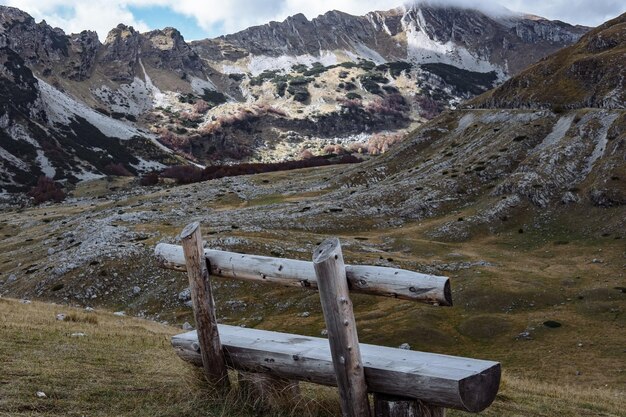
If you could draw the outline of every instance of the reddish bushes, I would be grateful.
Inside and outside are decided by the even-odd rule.
[[[348,151],[341,145],[337,144],[333,145],[329,144],[330,145],[326,145],[323,149],[323,152],[328,155],[343,155],[348,153]]]
[[[387,133],[389,134],[380,133],[372,135],[367,143],[353,143],[348,146],[350,152],[357,152],[363,154],[378,155],[387,152],[390,148],[404,139],[405,135],[401,133]]]
[[[142,176],[140,180],[140,185],[143,186],[152,186],[158,184],[159,180],[159,173],[155,171],[152,171]]]
[[[32,197],[35,204],[40,204],[47,201],[62,202],[66,196],[60,184],[45,176],[41,176],[38,180],[37,185],[35,186],[29,191],[28,196]]]
[[[199,100],[198,100],[194,103],[193,108],[194,113],[201,115],[202,115],[206,114],[211,107],[210,106],[207,102],[201,99]]]
[[[181,136],[177,135],[165,128],[162,128],[158,130],[159,137],[158,140],[164,145],[173,150],[178,151],[185,152],[188,150],[190,143],[188,137]]]
[[[372,114],[377,115],[400,117],[404,117],[404,112],[408,110],[408,107],[406,101],[402,95],[398,93],[395,93],[386,95],[368,103],[365,107],[366,111]]]
[[[302,150],[299,156],[301,160],[306,160],[310,159],[314,157],[313,153],[308,149],[303,149],[305,150]]]
[[[421,95],[414,98],[419,108],[418,112],[420,116],[430,120],[440,114],[443,110],[443,105],[440,103],[425,95]]]
[[[133,175],[122,163],[118,163],[116,164],[110,163],[103,168],[103,172],[111,176],[133,176]]]
[[[175,179],[178,184],[186,184],[232,176],[246,175],[262,173],[297,169],[338,164],[348,164],[362,162],[362,160],[351,155],[345,155],[338,159],[332,160],[326,157],[314,156],[308,159],[302,160],[287,161],[275,163],[248,163],[233,165],[221,165],[209,166],[204,169],[192,166],[176,166],[165,169],[160,176]]]
[[[188,184],[196,182],[199,182],[203,180],[203,169],[193,166],[171,166],[173,167],[166,168],[161,174],[162,177],[175,179],[178,184]]]
[[[373,135],[370,139],[367,144],[367,152],[372,155],[376,155],[381,154],[387,152],[390,147],[403,140],[404,135],[400,133],[393,134],[379,134]]]

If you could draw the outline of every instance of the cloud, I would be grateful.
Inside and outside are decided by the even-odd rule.
[[[198,26],[206,32],[207,37],[238,31],[250,26],[262,24],[272,20],[282,20],[291,15],[301,12],[311,19],[329,10],[338,9],[347,13],[359,15],[374,10],[385,10],[401,6],[405,0],[310,0],[0,0],[0,4],[4,4],[17,7],[29,13],[37,20],[45,19],[51,25],[60,27],[69,33],[78,32],[85,29],[96,30],[100,38],[104,39],[108,31],[120,23],[131,25],[142,32],[152,29],[141,17],[142,8],[158,7],[168,10],[196,21]],[[626,11],[626,3],[622,0],[518,0],[426,0],[432,3],[453,5],[480,9],[491,14],[501,14],[504,6],[519,12],[525,12],[573,23],[595,26]]]
[[[120,23],[123,23],[134,26],[137,30],[146,31],[150,29],[146,23],[135,17],[121,1],[100,1],[94,0],[90,1],[72,0],[9,0],[2,3],[25,10],[37,20],[45,20],[52,26],[61,28],[68,33],[75,33],[85,30],[95,30],[102,40],[109,31]]]

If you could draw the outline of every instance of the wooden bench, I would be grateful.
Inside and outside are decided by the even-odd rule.
[[[359,343],[348,291],[394,297],[443,306],[452,306],[449,278],[391,268],[344,265],[339,241],[335,239],[324,241],[314,252],[312,262],[248,255],[202,248],[199,224],[194,223],[182,232],[183,246],[159,244],[154,251],[162,267],[189,272],[197,330],[172,337],[172,345],[182,359],[204,368],[207,379],[217,386],[229,385],[226,367],[242,372],[264,375],[277,382],[304,381],[338,387],[343,416],[370,416],[368,392],[374,393],[375,417],[443,416],[447,407],[472,412],[482,411],[492,403],[498,391],[501,373],[500,364],[496,362],[392,348]],[[209,272],[212,276],[318,289],[330,339],[216,324]]]

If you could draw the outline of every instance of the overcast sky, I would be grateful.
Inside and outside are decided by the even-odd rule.
[[[280,20],[297,13],[303,13],[310,19],[329,10],[336,9],[353,14],[363,14],[373,10],[385,10],[401,6],[406,0],[0,0],[0,4],[17,7],[29,13],[38,21],[44,19],[52,26],[60,27],[70,34],[87,29],[96,30],[103,41],[108,31],[119,23],[131,25],[141,31],[172,26],[178,28],[188,40],[219,36],[273,20]],[[626,11],[626,0],[430,0],[431,2],[450,3],[491,10],[503,6],[516,11],[530,13],[575,24],[595,26]]]

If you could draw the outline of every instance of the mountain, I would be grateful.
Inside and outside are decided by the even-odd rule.
[[[555,55],[543,59],[528,68],[516,77],[508,81],[502,86],[478,98],[474,103],[480,107],[490,107],[505,108],[518,107],[541,108],[560,107],[569,109],[574,108],[595,107],[624,109],[626,101],[626,68],[623,64],[626,53],[626,19],[623,15],[615,19],[605,23],[587,34],[577,44],[563,49]]]
[[[445,216],[430,227],[432,237],[457,240],[488,231],[492,233],[530,223],[537,227],[550,225],[584,235],[620,233],[626,226],[624,212],[626,205],[626,102],[624,98],[624,70],[621,63],[626,61],[626,13],[583,36],[578,43],[545,58],[500,86],[472,100],[462,109],[446,112],[414,132],[408,139],[381,157],[359,165],[335,180],[345,189],[352,190],[343,207],[361,208],[357,215],[364,216],[384,213],[399,222]]]
[[[321,154],[330,148],[368,149],[367,141],[381,135],[401,135],[443,111],[493,87],[532,62],[577,40],[588,28],[508,12],[494,17],[475,10],[419,5],[355,17],[335,10],[309,21],[302,14],[214,39],[188,43],[174,27],[142,33],[122,24],[112,29],[101,44],[95,31],[69,35],[14,8],[0,6],[0,41],[4,66],[1,79],[5,93],[3,105],[0,187],[4,192],[29,188],[41,174],[71,183],[122,170],[135,175],[174,164],[298,159],[303,152]]]

